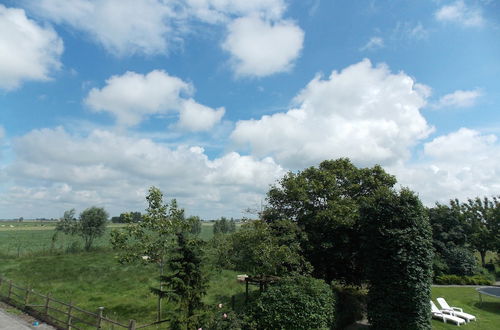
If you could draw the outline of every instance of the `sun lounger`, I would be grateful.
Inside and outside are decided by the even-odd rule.
[[[437,300],[442,309],[442,312],[448,314],[456,316],[465,320],[468,322],[475,320],[477,319],[474,315],[463,312],[463,308],[453,307],[449,306],[445,299],[441,297],[440,296]]]
[[[431,301],[430,300],[431,305],[431,309],[433,318],[439,319],[443,321],[445,323],[447,323],[447,321],[450,321],[454,323],[459,326],[462,324],[465,324],[466,321],[463,319],[449,314],[445,314],[437,308],[435,304]]]

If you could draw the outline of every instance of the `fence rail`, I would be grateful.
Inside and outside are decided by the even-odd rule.
[[[113,328],[117,327],[129,330],[134,330],[145,327],[150,325],[138,327],[135,320],[130,320],[128,326],[103,316],[104,307],[100,307],[96,313],[85,310],[76,306],[71,303],[67,303],[51,297],[50,293],[46,295],[36,292],[30,288],[26,288],[16,285],[11,281],[0,277],[0,299],[19,308],[36,317],[43,320],[59,329],[64,329],[83,330],[82,325],[97,329],[102,329],[107,325]]]

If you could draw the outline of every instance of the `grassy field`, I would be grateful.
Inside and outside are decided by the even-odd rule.
[[[105,235],[95,242],[95,249],[89,253],[81,251],[81,238],[60,234],[53,245],[52,238],[54,226],[38,226],[32,223],[12,223],[0,228],[0,275],[12,280],[17,284],[45,294],[50,292],[52,296],[67,302],[71,301],[81,308],[94,312],[100,306],[105,306],[105,316],[127,323],[129,319],[135,319],[141,323],[146,323],[154,320],[156,315],[156,296],[151,294],[149,288],[158,285],[158,268],[154,265],[144,265],[134,264],[122,265],[118,263],[115,252],[110,249],[109,234],[115,225],[110,226]],[[236,295],[241,299],[236,302],[240,304],[245,287],[236,281],[237,272],[224,270],[220,272],[209,270],[210,284],[205,300],[207,304],[230,303],[231,296]],[[203,223],[200,237],[208,241],[213,235],[213,223]]]
[[[46,254],[50,252],[54,252],[77,251],[82,247],[81,238],[58,233],[56,241],[51,241],[54,234],[55,223],[51,222],[44,222],[0,222],[0,255],[9,256],[22,256],[38,254]],[[95,241],[94,247],[103,248],[109,247],[109,234],[112,229],[123,227],[123,224],[109,224],[105,235]],[[202,224],[200,237],[205,240],[209,240],[213,235],[213,223],[208,222]]]
[[[483,302],[481,305],[477,291],[472,287],[432,287],[432,297],[434,302],[438,306],[436,299],[438,297],[444,297],[450,306],[454,306],[463,308],[464,312],[475,315],[478,321],[468,323],[462,327],[465,329],[476,330],[493,330],[500,329],[500,299],[483,295]],[[456,329],[456,325],[447,323],[447,324],[437,320],[432,320],[433,329]]]

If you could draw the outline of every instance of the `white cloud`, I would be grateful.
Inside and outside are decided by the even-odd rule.
[[[436,138],[425,144],[423,157],[419,162],[412,164],[401,164],[387,169],[396,175],[402,185],[408,186],[417,192],[426,204],[431,205],[436,201],[446,202],[454,198],[464,199],[479,196],[486,196],[497,195],[500,190],[500,149],[497,136],[482,134],[478,131],[462,128],[457,131]]]
[[[229,216],[241,216],[242,210],[261,200],[269,185],[284,174],[284,170],[270,158],[260,160],[250,156],[243,156],[233,152],[211,161],[200,146],[180,146],[174,149],[148,139],[125,136],[103,130],[94,130],[83,136],[70,135],[65,129],[60,128],[35,130],[13,141],[13,150],[17,158],[5,169],[14,184],[0,193],[0,218],[11,216],[54,216],[55,211],[59,215],[66,209],[74,207],[80,210],[91,205],[103,205],[113,214],[129,210],[143,210],[146,191],[149,186],[155,185],[161,188],[167,198],[178,198],[181,206],[186,207],[189,213],[210,217],[218,217],[225,214]]]
[[[63,43],[54,30],[47,26],[41,26],[27,17],[23,9],[7,8],[0,4],[0,89],[12,90],[20,86],[22,82],[30,80],[43,81],[50,79],[50,74],[61,67],[60,58],[63,51]]]
[[[107,50],[118,56],[137,53],[149,54],[166,53],[171,30],[167,21],[169,17],[173,15],[171,9],[168,4],[157,0],[104,0],[100,1],[84,0],[33,0],[28,2],[32,12],[58,24],[64,24],[87,33]]]
[[[302,168],[319,162],[325,159],[334,159],[340,157],[349,157],[359,164],[369,164],[376,163],[389,164],[408,157],[412,146],[427,136],[432,130],[419,111],[425,104],[429,88],[415,83],[412,78],[403,73],[392,74],[384,64],[373,68],[369,59],[345,68],[340,73],[335,71],[326,79],[315,77],[296,98],[297,107],[285,113],[279,113],[256,120],[242,120],[237,123],[231,137],[240,146],[250,146],[252,153],[260,157],[271,155],[281,164],[289,168]]]
[[[271,22],[254,15],[236,19],[228,25],[228,35],[222,45],[223,49],[227,51],[231,54],[231,61],[235,71],[238,76],[250,76],[261,77],[289,70],[299,55],[302,48],[304,37],[304,32],[296,25],[292,21],[282,20]]]
[[[452,93],[447,94],[440,98],[438,102],[432,106],[435,108],[442,108],[453,107],[457,108],[470,107],[475,105],[478,98],[482,96],[481,90],[472,90],[466,91],[462,90],[458,90]]]
[[[383,48],[384,46],[384,41],[382,38],[378,37],[371,37],[369,41],[362,47],[359,49],[362,51],[369,50],[373,50],[379,48]]]
[[[466,5],[463,0],[458,0],[452,4],[441,7],[435,14],[436,19],[440,21],[447,22],[452,22],[457,23],[463,25],[467,27],[481,27],[484,23],[484,19],[480,8],[472,8]]]
[[[224,113],[223,109],[213,109],[197,103],[191,99],[185,99],[185,96],[190,96],[193,92],[193,86],[176,77],[170,76],[165,71],[155,70],[145,75],[132,72],[127,72],[120,76],[113,76],[106,81],[106,86],[101,89],[93,88],[85,99],[85,103],[94,111],[101,112],[109,112],[115,116],[119,125],[130,126],[137,125],[148,116],[173,111],[180,112],[180,126],[192,131],[207,130],[220,121]]]
[[[224,108],[213,109],[200,104],[191,99],[190,99],[183,102],[181,107],[179,124],[180,126],[192,131],[204,131],[208,130],[221,120],[225,112]]]
[[[205,21],[213,23],[227,20],[231,16],[245,16],[253,14],[257,14],[267,19],[280,19],[286,8],[286,3],[282,0],[254,0],[250,1],[246,0],[188,0],[187,2],[194,15]]]

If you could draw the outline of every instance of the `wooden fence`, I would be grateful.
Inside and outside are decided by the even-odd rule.
[[[92,328],[99,329],[123,329],[134,330],[147,327],[159,323],[155,322],[147,325],[137,326],[135,320],[130,320],[128,326],[108,318],[103,315],[104,307],[100,307],[96,313],[90,312],[80,308],[71,303],[66,303],[54,298],[50,294],[44,295],[36,292],[30,288],[25,288],[15,285],[12,281],[8,281],[0,277],[0,297],[7,303],[17,307],[38,318],[60,329],[69,329],[80,330]]]

